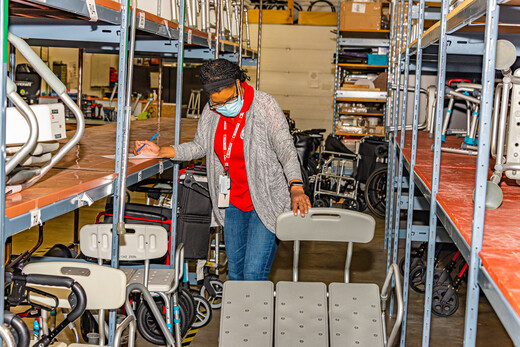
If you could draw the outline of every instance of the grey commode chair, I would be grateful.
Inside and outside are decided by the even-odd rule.
[[[325,208],[312,208],[305,217],[295,216],[290,212],[281,214],[277,219],[276,234],[281,241],[294,241],[293,281],[281,281],[276,284],[276,292],[272,281],[227,281],[224,285],[219,343],[220,347],[241,346],[310,346],[314,347],[323,346],[341,347],[350,346],[391,346],[396,339],[401,323],[403,311],[401,282],[397,265],[392,263],[380,294],[378,284],[364,283],[349,283],[349,271],[352,257],[353,243],[368,243],[374,238],[375,220],[369,215],[349,210]],[[348,244],[343,283],[332,283],[327,287],[325,283],[315,282],[298,282],[298,268],[300,241],[319,241],[344,242]],[[388,291],[391,281],[394,275],[397,306],[397,313],[395,322],[389,338],[387,340],[385,311]]]

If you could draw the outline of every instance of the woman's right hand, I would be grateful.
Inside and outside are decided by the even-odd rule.
[[[135,155],[141,154],[142,153],[147,155],[156,157],[160,156],[160,154],[161,148],[153,142],[146,140],[143,141],[135,141],[134,151],[133,151]],[[139,152],[139,154],[137,151],[143,144],[144,146]]]

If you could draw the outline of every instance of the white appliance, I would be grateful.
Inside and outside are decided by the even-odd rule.
[[[46,142],[55,141],[66,138],[65,114],[64,105],[61,103],[56,103],[52,104],[43,104],[30,106],[37,118],[39,131],[38,142]],[[15,107],[8,107],[6,119],[6,145],[16,145],[23,144],[29,139],[29,125],[25,119]]]

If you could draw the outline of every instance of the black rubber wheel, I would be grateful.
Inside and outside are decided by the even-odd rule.
[[[424,293],[425,291],[426,269],[426,268],[422,266],[417,266],[410,274],[410,287],[415,291],[419,293]]]
[[[209,285],[211,285],[213,290],[216,294],[213,296],[211,296],[204,285],[200,288],[200,295],[206,299],[210,304],[212,309],[220,309],[222,305],[223,282],[219,280],[217,276],[213,275],[209,277]]]
[[[362,191],[358,191],[357,198],[356,200],[359,206],[359,207],[358,211],[362,212],[366,210],[367,208],[367,204],[365,198],[364,192]]]
[[[190,293],[189,289],[182,287],[179,292],[179,301],[181,305],[181,300],[183,305],[186,309],[187,314],[187,318],[186,320],[187,322],[186,327],[187,325],[187,330],[182,332],[183,336],[185,335],[187,331],[191,328],[196,319],[195,300],[192,294]]]
[[[313,7],[317,5],[318,4],[324,4],[328,5],[329,8],[330,6],[331,12],[336,12],[336,8],[335,7],[330,1],[324,0],[318,0],[311,2],[311,3],[308,8],[307,11],[312,11]]]
[[[201,328],[207,325],[211,321],[212,317],[212,309],[210,303],[203,297],[198,294],[193,293],[193,297],[195,301],[195,320],[192,326],[195,329]]]
[[[357,201],[357,200],[350,199],[346,198],[342,205],[343,210],[344,209],[347,209],[355,211],[359,211],[359,205]]]
[[[416,268],[419,266],[424,266],[424,262],[422,259],[412,255],[410,259],[410,273]],[[400,261],[399,266],[401,274],[402,275],[404,275],[405,259],[405,257],[403,257]]]
[[[313,207],[329,207],[329,201],[325,198],[317,198],[314,200]]]
[[[371,174],[367,181],[365,189],[365,199],[367,203],[367,206],[371,212],[375,215],[380,218],[385,218],[386,210],[386,198],[387,176],[387,168],[383,168],[378,170]]]
[[[158,324],[149,307],[147,302],[142,302],[139,306],[136,314],[137,326],[139,332],[145,340],[156,345],[166,345],[166,340]],[[179,300],[179,304],[181,320],[181,334],[184,336],[188,328],[187,320],[188,314],[182,300]],[[163,316],[165,316],[164,305],[163,301],[159,296],[153,299]]]
[[[458,295],[456,291],[452,286],[448,285],[441,285],[433,288],[432,295],[432,312],[438,316],[447,317],[453,315],[457,310],[459,306],[459,302]]]

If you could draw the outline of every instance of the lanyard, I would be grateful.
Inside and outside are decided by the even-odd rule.
[[[229,166],[229,161],[231,153],[232,146],[243,123],[245,119],[244,114],[245,116],[245,112],[241,112],[236,123],[235,129],[229,141],[229,146],[227,146],[227,137],[226,133],[224,133],[223,138],[223,157],[225,172],[228,172]],[[224,131],[225,131],[227,127],[227,123],[225,120],[224,122]]]

